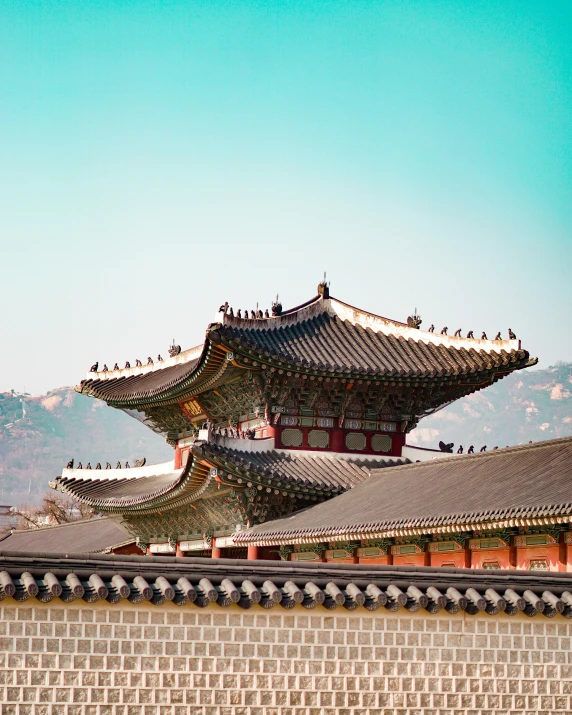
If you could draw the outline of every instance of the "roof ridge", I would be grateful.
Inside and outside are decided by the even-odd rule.
[[[90,522],[106,520],[110,520],[110,516],[94,516],[94,517],[61,523],[61,524],[43,526],[27,529],[14,529],[11,531],[11,535],[19,534],[36,533],[39,531],[46,531]]]
[[[205,442],[202,446],[208,451],[221,454],[224,452],[231,456],[251,461],[250,456],[256,457],[260,455],[275,455],[288,459],[294,459],[301,460],[305,459],[325,461],[340,462],[359,463],[363,466],[369,466],[375,462],[383,462],[385,463],[394,459],[407,463],[409,461],[407,457],[393,457],[390,455],[369,455],[345,453],[333,452],[317,452],[314,454],[308,454],[309,450],[290,450],[286,448],[276,448],[267,450],[262,452],[252,451],[240,451],[233,447],[229,447],[212,443]],[[396,462],[396,466],[400,466]]]
[[[531,443],[524,445],[516,445],[483,452],[479,452],[471,454],[458,454],[442,453],[451,455],[438,459],[428,460],[424,462],[410,462],[412,463],[386,468],[390,470],[400,466],[404,468],[420,468],[441,463],[449,463],[452,458],[460,460],[474,460],[483,459],[489,457],[496,457],[517,451],[522,451],[538,449],[558,443],[572,442],[572,436],[571,436]],[[416,448],[416,445],[411,445],[405,444],[406,447]],[[383,471],[385,476],[386,470]]]

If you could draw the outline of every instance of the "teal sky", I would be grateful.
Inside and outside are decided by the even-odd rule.
[[[542,365],[572,358],[572,3],[543,1],[305,2],[128,2],[24,2],[0,0],[0,297],[2,301],[0,388],[39,392],[79,381],[95,359],[110,364],[165,352],[173,336],[185,348],[200,342],[219,305],[227,299],[235,308],[267,307],[278,292],[286,308],[309,299],[326,269],[334,296],[371,311],[403,321],[416,305],[425,323],[494,334],[511,326]]]

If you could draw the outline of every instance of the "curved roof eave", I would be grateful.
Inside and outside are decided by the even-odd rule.
[[[209,469],[192,456],[184,468],[174,470],[172,462],[161,465],[154,465],[126,470],[63,470],[62,475],[49,485],[102,513],[155,513],[157,508],[170,509],[198,498],[210,484]],[[110,475],[102,479],[97,477],[106,474]],[[171,466],[170,470],[165,470],[165,466]],[[86,480],[86,472],[90,474]]]
[[[210,324],[203,344],[160,362],[121,370],[90,373],[77,389],[81,393],[101,399],[115,407],[141,407],[156,404],[171,404],[195,392],[201,392],[213,386],[217,370],[226,368],[220,363],[233,352],[245,353],[244,357],[258,355],[260,360],[287,366],[297,371],[352,375],[368,378],[412,379],[473,378],[492,372],[510,372],[537,364],[521,346],[520,340],[483,340],[435,334],[354,307],[335,298],[318,295],[309,301],[280,315],[267,318],[245,319],[223,312],[219,322]]]

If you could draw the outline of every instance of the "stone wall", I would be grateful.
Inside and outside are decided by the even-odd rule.
[[[42,605],[37,602],[22,604],[7,598],[0,605],[0,698],[2,715],[355,715],[431,715],[475,715],[479,713],[572,713],[572,623],[562,617],[495,616],[401,611],[395,615],[383,608],[373,613],[296,608],[266,611],[258,606],[248,610],[211,604],[207,607],[120,603]]]

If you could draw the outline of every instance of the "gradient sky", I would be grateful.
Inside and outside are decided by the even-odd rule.
[[[235,308],[267,307],[278,292],[286,308],[311,298],[325,270],[334,296],[370,311],[403,321],[417,305],[425,324],[494,333],[511,327],[543,365],[572,358],[572,3],[539,1],[309,2],[194,2],[0,1],[0,297],[2,301],[0,389],[38,392],[79,382],[91,365],[165,354],[173,336],[185,349],[201,342],[218,306],[227,299]]]

